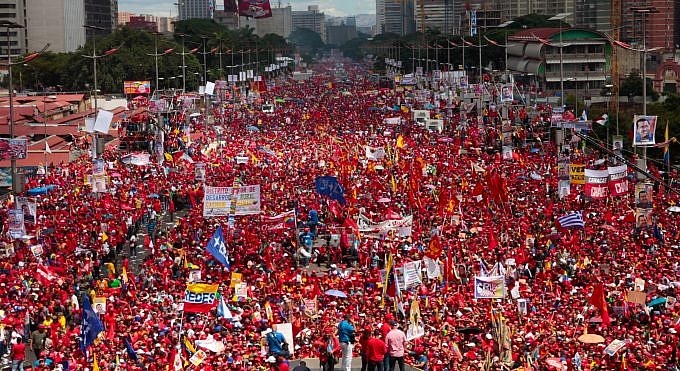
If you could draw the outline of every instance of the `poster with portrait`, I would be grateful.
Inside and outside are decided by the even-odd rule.
[[[102,315],[106,313],[106,306],[107,302],[106,301],[106,297],[95,297],[92,304],[93,308],[93,309],[97,314]]]
[[[651,116],[635,115],[633,120],[634,138],[633,145],[638,146],[646,146],[655,144],[655,133],[657,121],[657,116]]]
[[[643,229],[649,228],[653,227],[654,221],[653,216],[652,209],[636,208],[636,228]]]
[[[513,95],[513,89],[512,85],[508,84],[509,85],[503,85],[501,89],[501,101],[504,102],[512,102],[514,98]]]
[[[612,150],[615,152],[620,153],[623,148],[623,136],[616,136],[616,135],[612,137]]]
[[[646,183],[637,183],[635,186],[635,202],[636,208],[645,209],[651,209],[653,206],[652,200],[653,192],[653,185]]]
[[[9,236],[14,239],[22,238],[25,234],[25,228],[23,212],[22,210],[7,210],[8,216],[8,224]]]
[[[569,196],[570,194],[571,183],[569,179],[565,179],[567,180],[559,180],[558,183],[558,195],[559,199],[562,199]]]
[[[206,178],[206,170],[205,163],[201,162],[199,162],[194,165],[195,171],[195,179],[196,181],[205,182]]]
[[[32,224],[37,220],[37,203],[29,201],[28,197],[17,197],[16,199],[15,208],[18,210],[23,210],[24,222]]]

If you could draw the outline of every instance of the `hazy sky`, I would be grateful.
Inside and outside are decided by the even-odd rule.
[[[331,16],[345,16],[357,14],[375,14],[375,0],[280,0],[281,6],[292,5],[293,10],[306,10],[308,5],[319,5],[320,10]],[[176,0],[118,0],[119,7],[119,11],[126,11],[141,14],[152,14],[162,16],[177,16],[177,6],[172,4],[179,2]],[[217,0],[217,9],[223,9],[223,0]],[[273,8],[280,4],[278,0],[270,0]]]

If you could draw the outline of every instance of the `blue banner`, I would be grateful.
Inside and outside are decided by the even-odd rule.
[[[315,183],[316,192],[321,195],[325,195],[332,199],[337,201],[344,205],[346,201],[344,197],[344,190],[338,181],[336,177],[330,176],[322,176],[316,178]]]

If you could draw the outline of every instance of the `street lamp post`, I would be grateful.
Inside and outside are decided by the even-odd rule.
[[[162,78],[159,77],[158,66],[158,57],[166,55],[172,52],[172,49],[168,49],[162,52],[163,53],[158,53],[158,36],[161,34],[157,32],[154,32],[155,38],[154,44],[155,46],[155,51],[153,54],[149,53],[147,53],[148,56],[152,56],[154,57],[155,67],[155,91],[159,91],[159,82]]]
[[[642,78],[643,102],[643,116],[647,116],[647,103],[646,72],[646,55],[647,51],[646,46],[646,16],[649,14],[658,13],[658,10],[654,7],[649,6],[645,7],[632,7],[631,11],[642,15]],[[638,164],[645,172],[647,169],[647,147],[643,146],[643,164]]]
[[[562,23],[564,19],[573,13],[560,13],[550,18],[547,20],[554,21],[559,21],[559,32],[560,44],[559,48],[560,56],[560,88],[561,94],[560,98],[561,102],[561,106],[564,110],[564,82],[563,59],[563,46]]]
[[[96,118],[98,107],[97,96],[98,92],[97,67],[97,60],[102,57],[114,54],[120,47],[111,49],[107,51],[100,55],[96,55],[96,35],[94,31],[99,30],[106,30],[102,27],[90,25],[84,25],[83,28],[89,29],[93,31],[93,44],[92,55],[81,55],[86,58],[92,59],[93,63],[93,72],[94,94],[94,108],[95,116]],[[98,157],[99,154],[97,149],[98,141],[98,135],[96,131],[94,134],[93,152],[92,153],[94,158]]]

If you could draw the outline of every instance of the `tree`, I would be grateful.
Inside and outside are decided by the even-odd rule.
[[[309,53],[314,54],[326,45],[323,42],[320,35],[312,30],[305,28],[298,28],[290,34],[289,38],[290,42],[296,46],[301,53]]]
[[[619,94],[620,96],[637,97],[643,97],[642,78],[638,70],[634,70],[621,82]],[[647,80],[646,92],[648,97],[653,101],[657,101],[659,97],[659,94],[653,90],[652,82],[649,80]]]

